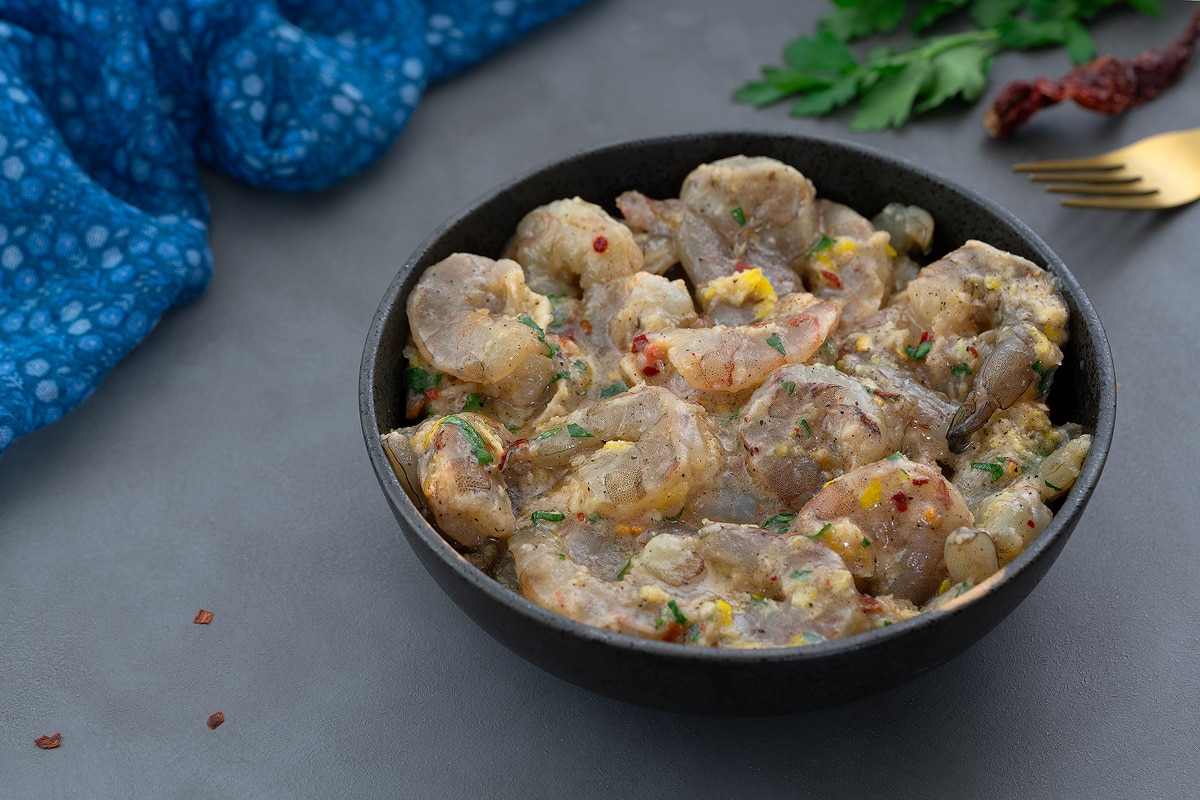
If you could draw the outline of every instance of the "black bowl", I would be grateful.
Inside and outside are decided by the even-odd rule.
[[[439,229],[403,264],[381,302],[367,335],[360,376],[360,419],[373,468],[401,529],[427,570],[477,625],[530,662],[581,687],[637,704],[688,713],[738,715],[787,713],[834,705],[892,688],[944,663],[983,636],[1028,595],[1060,553],[1097,484],[1111,442],[1115,416],[1115,376],[1107,340],[1094,308],[1064,264],[1028,226],[978,193],[923,168],[868,148],[798,135],[722,132],[633,141],[587,151],[541,168],[484,196]],[[893,200],[929,209],[937,222],[933,254],[946,253],[972,237],[1028,258],[1055,273],[1071,313],[1070,338],[1049,399],[1057,422],[1078,421],[1095,439],[1076,484],[1063,499],[1050,526],[1007,568],[944,610],[851,638],[795,648],[724,650],[644,640],[593,628],[545,610],[492,580],[458,556],[408,498],[382,449],[379,435],[404,424],[403,349],[409,337],[405,301],[423,270],[458,250],[497,257],[522,216],[539,204],[577,195],[610,209],[619,192],[634,188],[653,197],[676,197],[684,177],[697,165],[735,154],[769,156],[793,165],[815,182],[819,195],[847,204],[869,217]]]

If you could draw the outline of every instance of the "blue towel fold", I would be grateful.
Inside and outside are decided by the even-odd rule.
[[[568,0],[0,0],[0,337],[0,453],[18,437],[58,419],[86,398],[115,364],[146,336],[168,308],[197,298],[209,281],[212,264],[206,241],[209,213],[197,162],[258,186],[294,191],[324,187],[371,164],[390,147],[427,85],[468,67],[526,32],[585,1]]]

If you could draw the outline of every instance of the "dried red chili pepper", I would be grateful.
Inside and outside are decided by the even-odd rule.
[[[1015,81],[1000,91],[984,118],[984,127],[994,138],[1007,138],[1041,109],[1070,99],[1085,109],[1108,115],[1121,113],[1151,100],[1179,78],[1187,68],[1196,42],[1200,37],[1200,10],[1198,10],[1182,33],[1164,46],[1146,51],[1131,58],[1121,60],[1107,54],[1077,67],[1057,81],[1041,77],[1031,81]]]
[[[53,749],[60,746],[62,734],[59,731],[51,735],[44,735],[39,737],[34,740],[36,745],[42,749]]]
[[[207,624],[211,623],[214,617],[213,613],[204,609],[200,609],[195,616],[193,620],[194,624]]]

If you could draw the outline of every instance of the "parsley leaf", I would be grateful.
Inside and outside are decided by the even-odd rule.
[[[517,317],[517,321],[534,331],[540,343],[547,347],[547,352],[546,357],[552,358],[559,352],[560,347],[547,341],[544,330],[528,314],[522,313]]]
[[[593,438],[593,435],[577,423],[571,422],[566,426],[570,437],[573,438]]]
[[[821,18],[812,34],[797,36],[782,47],[782,65],[763,66],[760,80],[748,82],[734,92],[734,100],[761,107],[796,98],[788,113],[796,117],[824,116],[857,100],[858,106],[850,126],[856,130],[869,131],[902,126],[912,117],[956,100],[971,104],[983,96],[995,54],[1040,47],[1062,47],[1076,65],[1094,58],[1097,48],[1086,25],[1102,10],[1123,5],[1150,16],[1161,15],[1165,0],[883,0],[831,0],[832,9]],[[878,47],[861,59],[849,45],[859,39],[897,32],[908,11],[913,34],[946,30],[898,51]]]
[[[422,392],[437,388],[440,384],[443,377],[443,373],[432,373],[425,369],[418,367],[413,367],[406,370],[405,375],[405,379],[407,384],[413,391]]]
[[[471,447],[472,454],[476,457],[478,464],[485,465],[493,461],[493,457],[488,449],[481,436],[471,424],[457,415],[449,415],[442,419],[441,424],[448,424],[458,428]]]
[[[921,341],[917,346],[905,345],[905,352],[908,358],[915,361],[923,359],[931,351],[932,343],[930,340]]]
[[[630,569],[632,564],[632,557],[630,557],[622,568],[618,573],[615,580],[623,581],[626,575]]]
[[[823,234],[820,239],[805,253],[806,257],[821,251],[827,249],[836,243],[836,239]]]
[[[796,517],[796,513],[780,513],[762,523],[760,527],[765,529],[778,526],[780,534],[786,532],[787,528]]]
[[[905,0],[834,0],[835,10],[825,16],[820,25],[843,40],[851,40],[877,33],[889,33],[897,28],[904,14],[905,8]]]
[[[917,98],[926,82],[934,72],[932,63],[928,61],[913,61],[904,65],[894,74],[883,73],[860,97],[858,110],[851,123],[851,129],[858,131],[874,131],[902,125],[910,115]]]
[[[1004,474],[1005,469],[1003,460],[997,459],[997,463],[977,462],[971,462],[971,468],[988,472],[992,475],[992,482],[998,481]]]

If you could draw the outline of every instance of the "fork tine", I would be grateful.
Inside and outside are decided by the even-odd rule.
[[[1119,197],[1089,197],[1065,198],[1061,200],[1061,205],[1077,208],[1084,208],[1114,210],[1156,210],[1164,207],[1160,200],[1152,195],[1141,195],[1143,196]]]
[[[1121,184],[1134,183],[1140,180],[1140,176],[1133,176],[1122,174],[1115,174],[1111,171],[1101,172],[1082,172],[1056,171],[1029,175],[1029,180],[1035,182],[1052,183],[1071,182],[1089,184],[1117,185]]]
[[[1127,185],[1101,184],[1097,185],[1088,184],[1084,185],[1051,185],[1044,188],[1047,193],[1120,197],[1148,196],[1160,193],[1158,189],[1141,185],[1132,185],[1139,179],[1132,179],[1133,184]]]
[[[1108,154],[1094,157],[1028,162],[1016,164],[1012,168],[1014,172],[1072,171],[1076,170],[1085,171],[1108,171],[1120,169],[1123,165],[1120,161],[1112,161]]]

